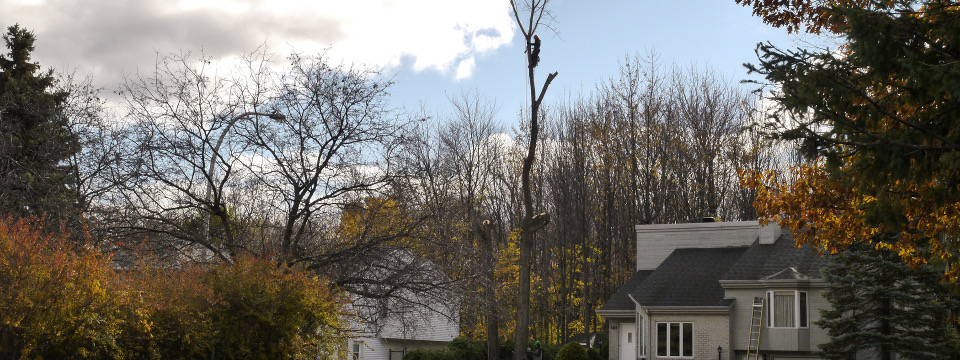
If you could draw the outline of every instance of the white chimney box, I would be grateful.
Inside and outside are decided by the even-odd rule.
[[[777,222],[772,221],[766,225],[761,225],[759,231],[759,244],[773,244],[780,237],[781,233],[781,229]]]

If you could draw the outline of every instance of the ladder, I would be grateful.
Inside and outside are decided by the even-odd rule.
[[[747,355],[746,360],[759,360],[759,349],[761,329],[763,320],[764,304],[764,297],[755,297],[752,309],[752,314],[749,339],[747,350]]]

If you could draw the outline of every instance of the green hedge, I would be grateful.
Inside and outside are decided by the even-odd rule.
[[[588,357],[586,349],[583,346],[576,342],[569,342],[561,348],[559,352],[556,357],[556,360],[588,360]]]

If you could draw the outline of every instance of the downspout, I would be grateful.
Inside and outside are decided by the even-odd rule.
[[[640,333],[640,328],[644,325],[643,320],[641,315],[641,311],[647,312],[643,308],[643,307],[632,295],[632,294],[627,293],[629,298],[636,306],[636,317],[635,322],[637,325],[638,333]],[[638,359],[641,356],[646,357],[645,353],[641,353],[640,345],[641,343],[645,344],[648,336],[648,331],[642,331],[643,337],[638,336],[638,340],[635,346],[635,353]],[[648,330],[645,326],[643,330]]]

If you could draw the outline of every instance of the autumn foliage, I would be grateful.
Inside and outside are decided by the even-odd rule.
[[[900,194],[921,194],[930,188],[903,181],[894,182],[884,191],[873,190],[853,180],[833,176],[822,166],[813,163],[793,168],[788,176],[796,180],[787,182],[777,181],[778,174],[772,171],[742,174],[744,185],[757,189],[756,208],[760,217],[766,220],[775,220],[782,226],[793,229],[797,245],[810,244],[826,253],[836,253],[858,243],[870,243],[879,248],[885,248],[898,254],[908,264],[915,266],[926,264],[947,264],[947,279],[953,282],[960,280],[960,252],[954,239],[943,234],[960,234],[960,203],[939,203],[933,197],[903,196],[893,204],[898,207],[897,211],[877,212],[876,206],[885,192]],[[894,228],[874,219],[886,216],[897,216],[896,223],[910,224],[904,228]]]
[[[233,262],[208,265],[163,267],[144,261],[120,271],[110,257],[97,249],[68,242],[66,235],[44,230],[39,222],[0,220],[0,359],[51,359],[74,358],[110,359],[210,358],[219,359],[296,359],[333,357],[342,340],[339,334],[341,299],[324,281],[299,269],[277,266],[276,262],[259,258],[237,258]]]
[[[824,31],[839,33],[836,23],[837,19],[833,17],[834,13],[830,11],[831,8],[847,6],[866,7],[876,3],[889,3],[889,1],[843,0],[734,0],[740,5],[750,7],[755,15],[771,26],[784,28],[790,33],[804,32],[820,34]]]

